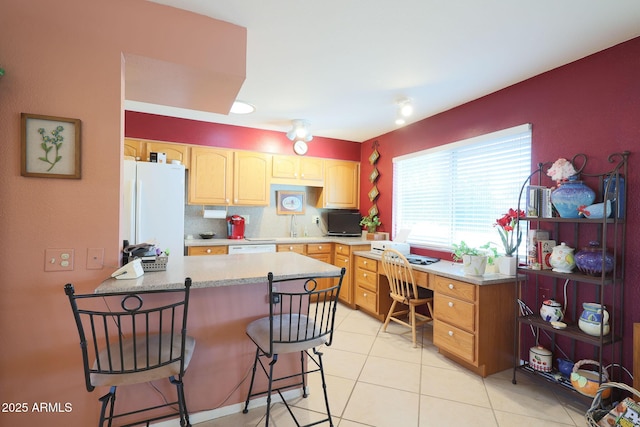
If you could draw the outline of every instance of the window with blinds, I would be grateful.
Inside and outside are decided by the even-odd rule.
[[[500,237],[493,224],[511,208],[516,208],[521,187],[531,170],[531,126],[526,124],[489,134],[398,157],[393,159],[393,232],[395,237],[401,230],[410,230],[408,241],[411,245],[440,250],[449,251],[452,244],[463,240],[471,246],[480,246],[488,242],[494,242],[501,249]]]

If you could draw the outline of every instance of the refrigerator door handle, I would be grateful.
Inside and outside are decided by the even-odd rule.
[[[141,180],[138,180],[137,183],[135,192],[136,192],[135,217],[135,240],[136,244],[142,243],[141,240],[141,223],[140,218],[141,220],[142,202],[141,204],[142,198],[143,184]]]

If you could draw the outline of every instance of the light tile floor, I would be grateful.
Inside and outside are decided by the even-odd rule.
[[[516,386],[512,384],[512,370],[508,370],[483,379],[442,356],[432,344],[432,325],[424,326],[418,338],[422,346],[412,348],[410,329],[391,323],[386,333],[381,331],[382,324],[368,315],[342,306],[337,309],[336,328],[333,345],[324,349],[324,363],[331,409],[335,427],[426,427],[457,426],[492,427],[534,427],[585,426],[584,410],[576,408],[551,390],[543,387],[520,375]],[[301,423],[308,423],[322,418],[324,406],[318,374],[309,377],[311,393],[307,399],[300,398],[293,401],[295,413]],[[256,427],[264,425],[265,406],[251,408],[248,414],[233,414],[196,425],[196,427]],[[278,427],[296,426],[282,403],[277,403],[272,410],[270,426]]]

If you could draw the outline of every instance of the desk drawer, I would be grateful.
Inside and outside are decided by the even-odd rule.
[[[357,285],[368,289],[374,292],[377,292],[377,273],[367,270],[360,268],[356,268],[356,274],[355,281]]]
[[[335,254],[338,254],[348,256],[351,254],[350,246],[346,245],[339,244],[335,244]]]
[[[439,293],[434,293],[434,307],[435,317],[439,320],[449,323],[470,332],[475,332],[475,305],[471,303],[454,298],[447,295],[443,295]]]
[[[458,328],[438,320],[434,320],[433,335],[433,342],[435,346],[458,356],[475,364],[475,336]]]
[[[356,285],[355,298],[355,304],[373,313],[377,313],[377,296],[376,292],[370,290]]]
[[[376,260],[371,259],[363,257],[356,257],[356,266],[359,268],[367,270],[373,272],[377,272],[377,266],[378,264]]]
[[[471,302],[475,301],[476,286],[475,285],[455,280],[440,276],[435,276],[434,292],[440,293]]]

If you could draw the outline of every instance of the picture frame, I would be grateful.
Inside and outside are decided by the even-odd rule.
[[[276,191],[276,199],[277,215],[300,215],[305,214],[306,204],[306,193],[303,191]]]
[[[375,186],[369,191],[368,196],[370,201],[372,202],[378,197],[379,193],[377,186],[373,185]]]
[[[375,166],[374,167],[369,177],[369,181],[374,184],[377,180],[379,176],[379,172]]]
[[[21,175],[27,177],[56,178],[81,179],[81,123],[80,119],[21,113]]]
[[[378,153],[377,149],[374,149],[374,150],[370,156],[369,159],[370,164],[373,165],[377,162],[380,156],[379,151]]]
[[[379,213],[378,209],[377,204],[373,204],[370,208],[368,212],[368,215],[371,217],[377,216]]]

